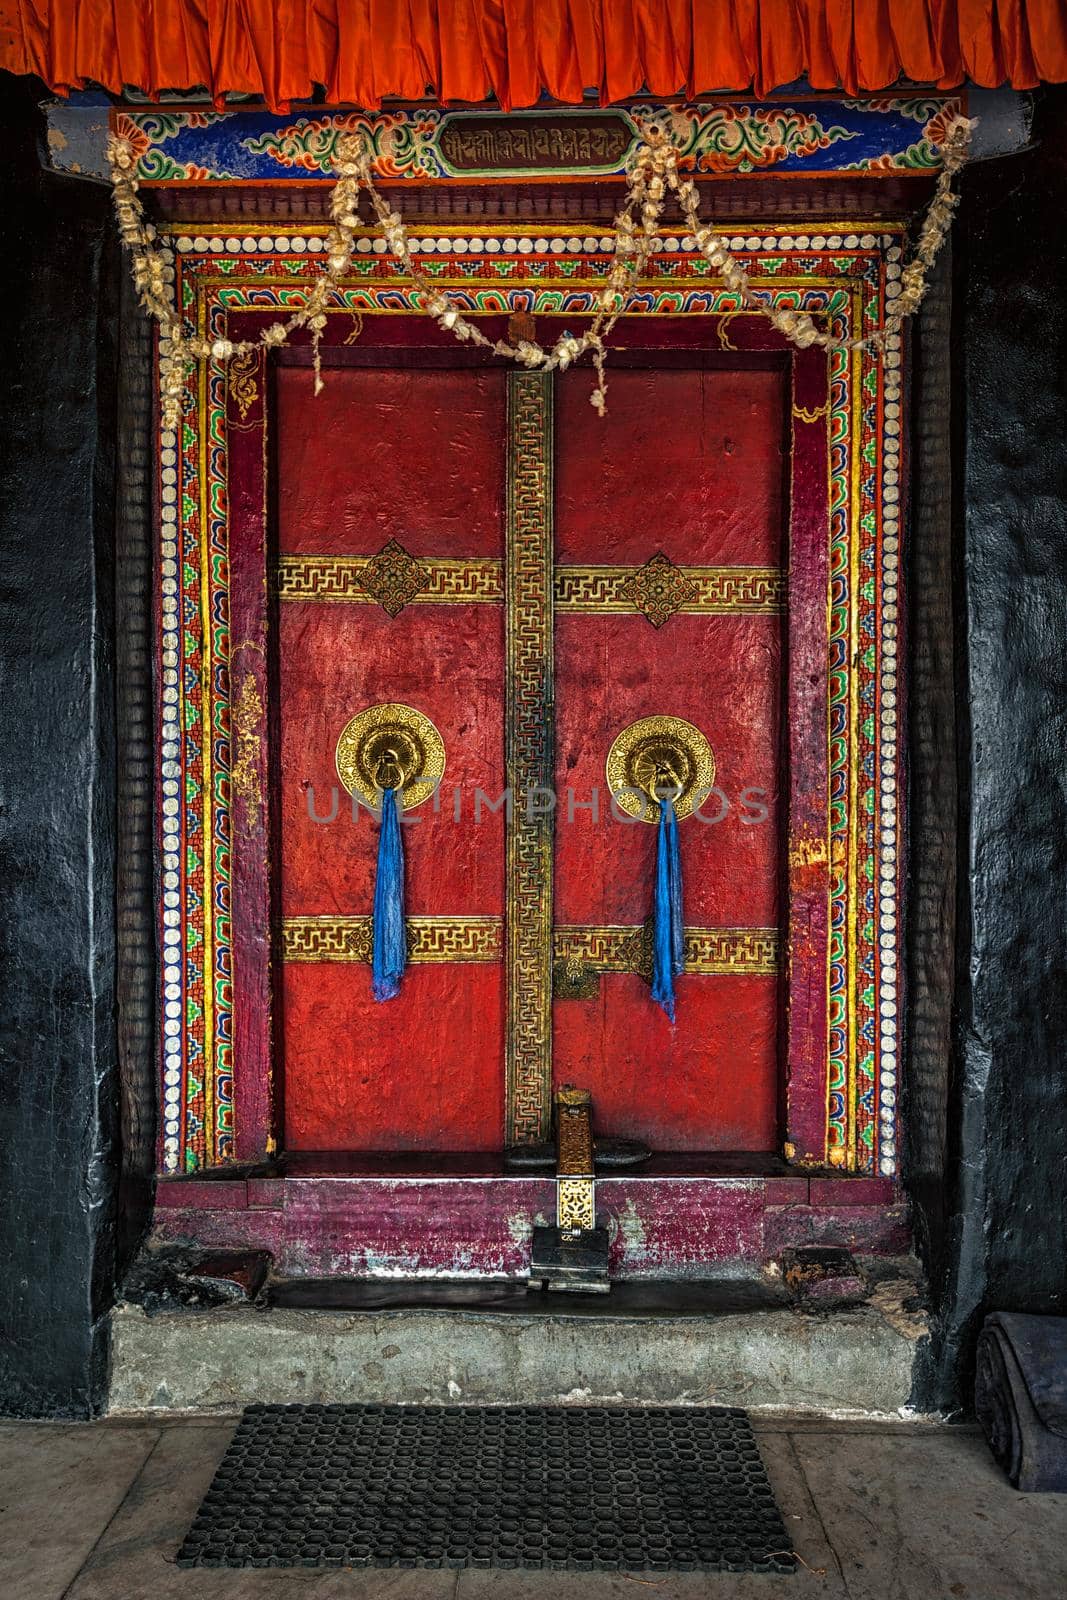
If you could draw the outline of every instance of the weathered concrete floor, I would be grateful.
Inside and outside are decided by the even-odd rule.
[[[977,1431],[931,1424],[830,1423],[755,1419],[761,1450],[802,1565],[793,1578],[465,1572],[385,1572],[184,1571],[174,1565],[175,1552],[232,1433],[234,1421],[215,1418],[64,1425],[0,1423],[0,1594],[7,1600],[357,1600],[630,1600],[648,1592],[662,1599],[801,1600],[813,1595],[868,1600],[1047,1600],[1067,1594],[1067,1496],[1020,1496],[1003,1480]]]

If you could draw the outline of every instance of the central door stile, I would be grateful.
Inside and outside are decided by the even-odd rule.
[[[506,1143],[519,1144],[547,1139],[551,1127],[552,1021],[554,703],[553,380],[551,374],[509,373],[505,598],[506,612],[506,701],[505,734],[506,777],[511,799],[507,809],[506,874],[507,1041],[506,1046]]]

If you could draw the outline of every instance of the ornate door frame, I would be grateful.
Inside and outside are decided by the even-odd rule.
[[[695,335],[714,349],[773,351],[791,367],[792,482],[789,572],[789,772],[785,1155],[795,1163],[891,1177],[896,1171],[901,780],[898,681],[902,397],[900,341],[892,341],[885,355],[794,352],[758,316],[744,312],[676,233],[655,258],[637,299],[637,315],[694,318]],[[259,358],[189,373],[181,433],[160,435],[159,700],[163,1111],[160,1152],[164,1172],[259,1159],[272,1148],[267,745],[266,376]],[[611,241],[573,227],[541,226],[536,240],[516,240],[504,230],[415,229],[436,277],[488,318],[516,311],[579,315],[589,308],[607,270]],[[899,276],[898,228],[834,223],[806,233],[765,230],[730,241],[770,295],[825,318],[844,338],[877,327]],[[206,237],[187,225],[169,230],[177,296],[190,323],[219,337],[241,337],[286,303],[313,269],[325,229],[307,223],[236,238]],[[412,311],[410,289],[368,236],[326,338],[342,344],[362,321]],[[533,1026],[526,1056],[509,1065],[509,1096],[516,1131],[527,1137],[545,1116],[544,1058]],[[508,560],[508,612],[546,592],[544,568]],[[541,836],[514,842],[514,884],[544,850]],[[520,493],[512,507],[516,538],[537,528]],[[544,754],[511,733],[510,756],[538,765]],[[509,634],[517,649],[530,643],[520,626]],[[516,937],[510,971],[527,959]]]

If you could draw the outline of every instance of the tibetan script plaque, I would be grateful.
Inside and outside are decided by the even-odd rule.
[[[610,173],[620,170],[637,136],[631,119],[620,113],[609,111],[550,115],[450,114],[443,120],[438,137],[438,147],[443,164],[454,174],[526,175],[572,173]]]

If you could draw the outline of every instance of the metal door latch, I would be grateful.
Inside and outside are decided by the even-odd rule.
[[[535,1226],[533,1233],[530,1281],[550,1290],[589,1293],[608,1293],[608,1231],[596,1225],[595,1200],[595,1163],[590,1092],[566,1086],[556,1092],[556,1226]]]

